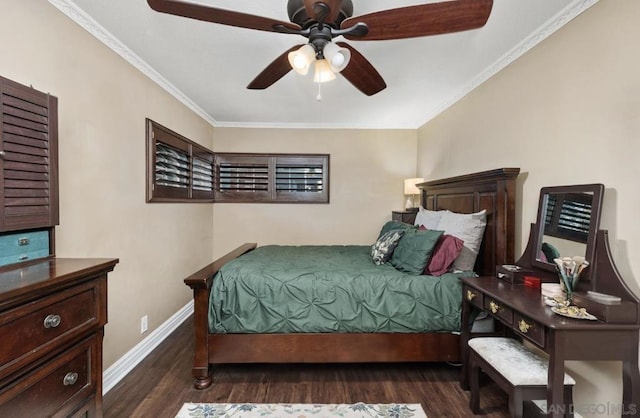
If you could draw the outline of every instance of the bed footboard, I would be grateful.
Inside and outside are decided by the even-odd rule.
[[[246,243],[208,265],[184,279],[185,284],[193,290],[194,296],[194,335],[195,341],[192,374],[194,381],[194,387],[197,389],[204,389],[211,385],[211,379],[209,371],[208,344],[208,307],[209,295],[214,276],[221,267],[228,262],[240,256],[253,250],[257,247],[257,243]]]

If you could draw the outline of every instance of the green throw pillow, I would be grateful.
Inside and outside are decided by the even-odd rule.
[[[387,221],[383,226],[379,234],[378,239],[384,235],[386,233],[390,231],[399,229],[404,231],[412,229],[416,229],[414,225],[412,225],[396,221]]]
[[[416,275],[422,274],[439,239],[442,235],[444,231],[430,230],[424,230],[408,229],[403,235],[394,251],[390,263],[397,269],[401,271]]]

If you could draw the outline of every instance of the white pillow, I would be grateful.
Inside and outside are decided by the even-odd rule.
[[[427,210],[422,207],[419,207],[419,210],[416,216],[414,223],[415,226],[419,226],[422,225],[426,228],[430,230],[438,230],[438,226],[443,214],[450,211],[435,211]]]
[[[486,224],[486,210],[471,214],[461,214],[447,211],[443,213],[438,224],[434,229],[441,230],[446,234],[452,235],[464,241],[462,250],[452,265],[452,270],[473,271],[476,260],[482,240]]]

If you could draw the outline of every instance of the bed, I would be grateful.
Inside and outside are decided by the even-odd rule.
[[[383,320],[374,320],[367,326],[351,326],[344,321],[336,325],[336,318],[331,314],[334,308],[317,308],[321,316],[328,321],[328,328],[321,326],[308,331],[290,318],[285,321],[268,317],[266,323],[258,326],[249,321],[251,314],[245,315],[245,321],[236,320],[239,315],[213,312],[209,300],[220,292],[229,290],[223,279],[264,257],[275,260],[271,268],[282,272],[288,270],[277,265],[298,258],[298,247],[273,248],[269,246],[261,247],[251,243],[244,244],[183,280],[194,292],[194,327],[195,347],[192,372],[195,387],[202,390],[211,384],[211,366],[218,364],[251,363],[315,363],[436,362],[441,361],[456,362],[460,360],[460,348],[457,317],[451,315],[451,307],[459,308],[462,295],[445,289],[436,297],[449,299],[445,312],[440,315],[445,322],[428,325],[423,329],[408,329],[402,319],[402,312],[386,312]],[[496,264],[513,263],[514,257],[515,205],[517,168],[502,168],[420,183],[422,207],[432,211],[447,210],[462,214],[468,214],[486,211],[486,225],[473,271],[479,275],[494,275]],[[225,309],[242,309],[260,300],[265,291],[273,291],[273,285],[263,286],[254,282],[243,285],[254,293],[253,298],[227,296]],[[348,263],[366,263],[366,246],[335,246],[339,254],[322,253],[326,260],[336,260],[344,256]],[[304,293],[295,295],[297,287],[288,286],[286,292],[279,290],[274,293],[304,299]],[[410,285],[408,288],[414,300],[422,301],[428,296]],[[360,264],[360,281],[370,276],[366,264]],[[441,280],[452,283],[458,280],[446,273]],[[311,248],[317,254],[330,249],[324,247]],[[274,251],[286,252],[278,262]],[[291,283],[288,278],[278,278],[279,282]],[[264,271],[265,278],[275,274],[271,271]],[[386,272],[393,274],[393,267],[386,266]],[[395,293],[406,294],[407,289],[400,289]]]

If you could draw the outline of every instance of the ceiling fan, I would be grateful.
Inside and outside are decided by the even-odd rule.
[[[335,77],[334,73],[339,72],[353,85],[364,94],[371,96],[387,87],[384,79],[367,59],[350,45],[344,42],[333,42],[334,38],[341,36],[351,41],[367,41],[401,39],[449,33],[479,28],[485,25],[491,12],[493,0],[455,0],[389,9],[353,17],[353,0],[288,0],[287,8],[290,22],[283,21],[179,0],[147,0],[150,7],[159,12],[226,25],[278,33],[300,35],[308,39],[307,43],[294,46],[279,56],[264,69],[246,88],[253,89],[266,89],[293,69],[300,74],[306,74],[312,63],[316,67],[315,81],[322,82],[324,77]]]

